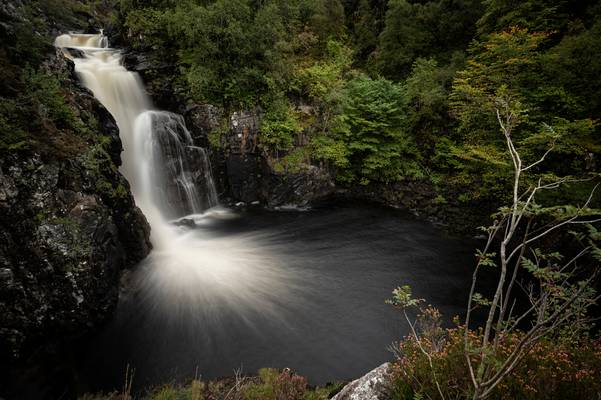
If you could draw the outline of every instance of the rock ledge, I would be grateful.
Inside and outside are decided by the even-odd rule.
[[[337,394],[331,400],[382,400],[390,398],[391,389],[390,380],[392,372],[390,363],[385,363],[371,371],[362,377],[349,383]]]

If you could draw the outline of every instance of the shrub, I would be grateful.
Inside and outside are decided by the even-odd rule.
[[[553,400],[583,400],[593,399],[601,393],[601,341],[584,337],[575,341],[564,338],[554,338],[548,337],[536,344],[519,365],[491,394],[490,399]],[[437,376],[446,398],[463,399],[471,399],[469,373],[464,354],[463,327],[446,329],[444,338],[441,343],[434,340],[422,340],[422,344],[432,357],[434,372]],[[410,400],[418,396],[425,398],[440,398],[432,379],[432,374],[426,357],[413,337],[409,337],[394,346],[394,351],[398,358],[394,369],[396,398]],[[524,333],[518,332],[502,339],[500,359],[505,357]],[[481,340],[480,332],[471,331],[470,339],[475,347]]]

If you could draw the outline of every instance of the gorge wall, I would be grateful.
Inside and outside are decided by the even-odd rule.
[[[177,66],[169,62],[170,57],[161,53],[165,49],[155,49],[143,46],[129,49],[124,59],[128,69],[140,73],[153,100],[161,107],[183,115],[197,145],[209,148],[213,171],[221,198],[228,203],[234,204],[239,202],[248,203],[258,202],[270,208],[276,208],[286,205],[303,206],[323,200],[336,199],[373,202],[411,211],[434,222],[447,226],[450,231],[472,233],[473,227],[485,224],[492,209],[490,204],[469,205],[437,201],[438,192],[428,180],[401,181],[389,184],[374,182],[367,185],[341,185],[335,181],[335,171],[323,164],[305,165],[299,170],[276,169],[259,145],[261,134],[263,113],[260,108],[244,109],[227,112],[222,108],[214,105],[192,103],[176,86]],[[299,103],[297,110],[314,118],[312,106]],[[471,212],[465,213],[467,207]]]
[[[178,66],[170,62],[173,58],[161,53],[161,49],[154,49],[150,47],[127,47],[130,43],[137,42],[137,39],[128,37],[126,32],[116,33],[114,40],[126,46],[124,62],[128,70],[138,72],[142,77],[148,92],[157,106],[183,115],[196,145],[209,148],[213,170],[220,197],[227,203],[249,203],[258,202],[271,208],[286,205],[304,206],[314,201],[334,194],[336,189],[333,176],[328,169],[316,165],[312,165],[297,171],[277,170],[270,163],[259,145],[263,112],[260,108],[227,110],[211,104],[199,104],[189,101],[183,93],[177,89]]]
[[[69,29],[91,29],[101,25],[103,16],[93,12],[85,3],[71,1],[64,10],[48,10],[49,2],[11,2],[0,5],[0,57],[4,78],[0,90],[2,105],[0,120],[2,155],[0,159],[0,349],[1,395],[10,396],[10,387],[25,376],[28,360],[85,334],[108,318],[117,302],[121,272],[144,258],[150,250],[149,227],[145,218],[135,204],[128,183],[119,171],[121,147],[118,129],[111,115],[86,89],[79,85],[72,63],[50,45],[58,32]],[[37,45],[32,51],[39,55],[39,60],[27,59],[28,46]]]

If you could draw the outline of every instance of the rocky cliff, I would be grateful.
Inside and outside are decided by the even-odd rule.
[[[107,319],[116,304],[121,271],[137,263],[147,255],[150,249],[148,223],[135,204],[127,182],[119,172],[121,144],[113,117],[77,81],[72,64],[50,45],[57,29],[65,29],[49,10],[37,8],[48,4],[12,2],[1,5],[0,54],[4,78],[0,87],[0,148],[0,367],[2,374],[0,386],[5,392],[16,375],[14,365],[50,346],[79,337]],[[85,26],[96,17],[79,9],[86,4],[66,1],[74,7],[63,14]],[[28,48],[37,44],[36,59],[26,59]],[[70,13],[75,8],[81,13]]]
[[[141,260],[149,251],[149,227],[144,217],[134,203],[128,184],[118,170],[120,143],[112,116],[86,92],[76,88],[73,92],[81,109],[98,116],[98,138],[107,140],[105,145],[98,144],[82,149],[70,159],[54,159],[34,153],[29,155],[8,155],[0,160],[0,345],[3,357],[17,358],[26,344],[46,340],[49,336],[80,332],[104,319],[117,300],[119,271]]]
[[[334,191],[334,182],[328,171],[308,164],[304,169],[296,171],[276,171],[270,164],[260,149],[259,142],[261,127],[261,113],[259,109],[252,110],[233,112],[229,118],[229,128],[222,139],[222,150],[226,156],[226,169],[230,193],[235,201],[251,202],[258,201],[270,207],[286,205],[304,206],[316,200],[329,195]]]
[[[167,61],[174,58],[164,54],[160,54],[160,50],[146,47],[135,38],[124,38],[116,36],[113,41],[139,43],[135,49],[128,49],[124,58],[126,67],[140,74],[153,101],[157,106],[184,115],[196,145],[209,148],[213,172],[222,202],[233,203],[242,202],[247,203],[258,202],[269,207],[288,205],[303,206],[318,199],[331,195],[335,188],[333,177],[326,169],[311,165],[297,171],[276,171],[268,161],[260,146],[262,112],[260,108],[233,110],[227,111],[220,107],[208,104],[196,104],[186,98],[184,89],[178,87],[179,72],[176,65]]]

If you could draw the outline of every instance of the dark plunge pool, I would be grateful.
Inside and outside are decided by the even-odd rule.
[[[122,388],[127,366],[135,370],[134,388],[187,379],[199,374],[205,379],[231,375],[236,368],[250,374],[262,367],[290,368],[317,384],[356,377],[393,357],[386,347],[407,333],[407,326],[385,301],[397,285],[410,284],[416,296],[424,298],[441,309],[449,320],[464,309],[476,243],[449,238],[429,224],[397,211],[373,206],[340,205],[301,212],[270,212],[257,210],[235,213],[219,210],[195,217],[196,227],[180,227],[181,241],[176,249],[157,250],[133,272],[127,289],[122,294],[116,316],[101,332],[85,341],[78,353],[77,367],[82,385],[87,391],[112,390]]]

